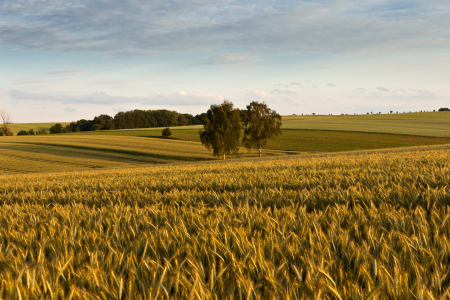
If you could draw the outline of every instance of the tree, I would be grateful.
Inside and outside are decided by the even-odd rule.
[[[225,154],[237,154],[239,149],[240,132],[242,128],[240,120],[239,110],[234,108],[234,104],[225,100],[221,105],[211,105],[208,111],[207,110],[204,127],[204,131],[199,131],[201,142],[209,150],[213,149],[213,155],[218,157],[222,154],[225,161]]]
[[[8,111],[2,109],[1,111],[0,109],[0,117],[2,122],[2,126],[0,129],[1,135],[10,136],[14,135],[13,134],[9,127],[9,123],[10,124],[12,120],[11,115]]]
[[[63,132],[63,128],[61,124],[58,123],[54,125],[50,128],[50,133],[52,134],[61,133]]]
[[[29,131],[24,130],[20,130],[17,134],[18,136],[25,135],[30,135]]]
[[[244,128],[245,126],[243,142],[247,149],[258,148],[259,153],[259,157],[261,157],[261,148],[266,145],[268,139],[281,134],[281,116],[277,113],[269,108],[268,108],[267,104],[253,101],[247,107],[247,113],[244,119]]]
[[[169,138],[172,134],[172,133],[169,127],[168,127],[162,130],[162,136],[165,138]]]
[[[63,129],[63,133],[71,133],[72,131],[71,127],[72,126],[68,125]]]

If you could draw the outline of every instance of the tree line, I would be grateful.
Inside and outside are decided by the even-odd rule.
[[[175,111],[164,110],[142,110],[137,109],[118,113],[114,117],[104,114],[95,117],[91,120],[82,119],[71,123],[65,127],[60,124],[56,124],[50,128],[50,133],[61,133],[87,131],[109,130],[118,129],[134,129],[141,128],[166,127],[196,125],[202,124],[202,120],[205,114],[199,114],[195,116],[187,113],[179,113]]]

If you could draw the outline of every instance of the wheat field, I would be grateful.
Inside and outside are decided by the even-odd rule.
[[[291,157],[223,163],[197,163],[161,167],[0,176],[0,298],[7,299],[448,299],[450,282],[450,190],[450,154],[448,146],[429,150],[316,157]]]

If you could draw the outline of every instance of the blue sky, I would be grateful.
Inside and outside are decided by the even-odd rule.
[[[206,111],[211,104],[229,100],[242,109],[251,101],[264,101],[281,114],[327,114],[429,110],[450,106],[450,2],[446,0],[409,1],[383,0],[352,1],[348,0],[289,1],[175,0],[171,1],[111,0],[82,1],[78,0],[2,0],[0,4],[0,108],[10,111],[15,122],[71,121],[104,113],[112,115],[119,111],[134,109],[167,109],[196,114]]]

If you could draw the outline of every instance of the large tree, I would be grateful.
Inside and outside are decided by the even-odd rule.
[[[2,109],[0,110],[1,126],[0,131],[1,135],[10,136],[14,135],[13,134],[10,129],[9,126],[9,125],[12,121],[11,114],[7,111]]]
[[[259,152],[259,157],[261,157],[261,148],[265,146],[268,139],[281,134],[281,116],[274,111],[268,108],[267,104],[253,101],[247,107],[247,112],[244,118],[244,135],[243,142],[247,149],[257,148]]]
[[[199,132],[201,141],[203,145],[210,150],[213,149],[213,154],[218,157],[222,155],[225,161],[225,154],[238,153],[240,137],[240,133],[242,128],[240,120],[239,110],[234,108],[234,104],[225,100],[221,105],[211,105],[209,110],[207,111],[205,119],[204,130]]]

